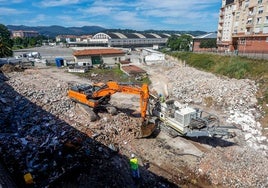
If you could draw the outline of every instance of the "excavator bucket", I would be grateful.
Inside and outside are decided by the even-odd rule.
[[[145,138],[151,136],[154,132],[155,131],[157,126],[156,123],[156,119],[152,118],[151,118],[149,119],[148,119],[141,124],[140,136],[141,138]]]
[[[154,131],[155,131],[156,125],[152,123],[150,123],[146,125],[142,125],[141,128],[141,137],[143,138],[151,136]]]

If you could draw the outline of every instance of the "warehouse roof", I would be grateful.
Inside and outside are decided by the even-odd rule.
[[[195,39],[199,39],[203,38],[210,39],[216,39],[217,37],[217,33],[209,33],[195,37]]]
[[[114,32],[111,32],[107,33],[98,33],[92,37],[95,38],[101,38],[99,37],[105,35],[108,37],[106,38],[117,39],[135,39],[152,38],[167,38],[171,36],[170,34],[162,33],[163,34],[149,33],[136,33],[138,32],[132,33],[124,33]]]
[[[125,54],[125,52],[121,50],[112,48],[107,49],[109,48],[105,49],[88,49],[75,51],[73,54],[75,56],[93,55],[109,55],[114,54],[112,55],[119,54]]]

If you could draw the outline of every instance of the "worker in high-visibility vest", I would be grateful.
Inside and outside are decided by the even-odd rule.
[[[133,178],[138,179],[140,178],[139,168],[138,164],[138,160],[133,153],[132,155],[131,153],[130,165],[132,172],[132,174]]]
[[[160,103],[164,103],[165,101],[165,97],[161,94],[159,94],[159,99]]]

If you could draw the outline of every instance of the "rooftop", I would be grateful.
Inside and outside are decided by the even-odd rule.
[[[103,55],[118,54],[125,54],[125,52],[121,50],[112,48],[107,49],[109,48],[105,49],[88,49],[75,51],[73,54],[75,56],[91,55]]]
[[[196,36],[195,39],[208,38],[206,39],[213,38],[211,39],[215,38],[216,40],[217,36],[217,33],[207,33],[207,34]]]
[[[146,71],[134,65],[130,65],[128,66],[124,66],[123,65],[122,70],[129,74],[142,74],[146,73]]]

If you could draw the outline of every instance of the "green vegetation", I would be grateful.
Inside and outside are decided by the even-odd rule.
[[[5,57],[12,56],[13,52],[12,50],[13,42],[10,38],[10,33],[7,28],[8,27],[6,27],[2,24],[0,24],[0,58]]]
[[[189,35],[184,34],[184,35],[179,36],[175,35],[170,36],[167,42],[167,47],[170,48],[173,52],[173,50],[184,51],[190,51],[190,50],[192,39],[193,38]]]
[[[146,76],[147,77],[141,77],[130,76],[126,75],[123,71],[121,71],[119,67],[116,67],[112,68],[106,69],[94,68],[89,71],[90,72],[84,73],[71,73],[83,77],[85,77],[90,79],[94,81],[92,82],[105,82],[110,80],[120,82],[128,82],[132,83],[141,84],[145,83],[149,84],[151,83],[150,79]],[[91,75],[97,75],[95,76],[91,77],[93,76]]]
[[[40,35],[40,36],[28,38],[23,38],[17,37],[13,39],[13,41],[14,45],[13,50],[27,48],[39,46],[41,46],[43,41],[47,41],[47,38],[43,36]]]
[[[207,40],[203,40],[200,42],[200,46],[198,47],[203,48],[212,48],[210,49],[218,47],[217,46],[216,39],[205,39]]]

